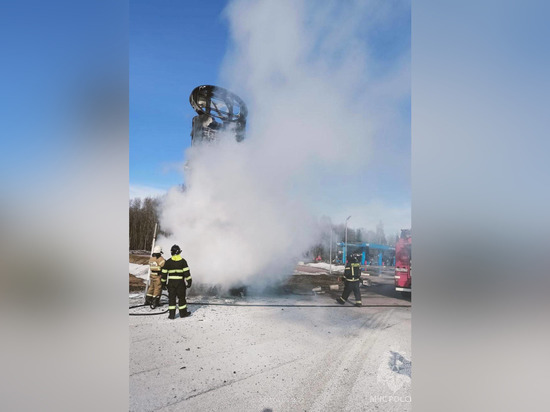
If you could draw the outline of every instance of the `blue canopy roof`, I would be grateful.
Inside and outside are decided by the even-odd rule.
[[[347,243],[347,245],[343,242],[341,242],[337,243],[337,245],[342,247],[346,245],[347,247],[369,247],[370,249],[385,250],[390,250],[394,251],[395,247],[387,245],[384,245],[372,243]]]

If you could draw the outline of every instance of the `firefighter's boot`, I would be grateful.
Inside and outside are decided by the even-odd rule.
[[[158,306],[158,302],[156,297],[153,297],[151,300],[151,305],[150,305],[152,309],[154,309]]]
[[[355,305],[357,307],[362,307],[362,302],[356,302]]]
[[[343,297],[338,297],[340,298],[336,299],[336,302],[341,305],[344,305],[345,304],[345,300],[343,299],[341,298]]]
[[[169,313],[168,319],[175,319],[175,311],[176,313],[175,309],[171,309],[170,308]]]
[[[184,318],[190,316],[191,314],[191,312],[189,312],[185,309],[181,309],[179,310],[180,318]]]
[[[147,305],[150,305],[152,302],[152,296],[147,295],[145,299],[145,303],[143,304]]]
[[[162,306],[160,302],[160,297],[156,297],[155,300],[155,306],[158,307]]]

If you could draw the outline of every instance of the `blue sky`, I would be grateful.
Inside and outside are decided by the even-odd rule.
[[[130,2],[130,65],[129,180],[131,197],[161,194],[171,187],[185,182],[180,168],[184,160],[184,152],[190,145],[191,120],[195,113],[189,103],[189,95],[196,86],[203,84],[228,85],[220,83],[224,62],[231,47],[229,24],[223,14],[228,1],[195,2],[189,1],[169,1],[155,2],[138,0]],[[410,137],[410,35],[411,27],[409,2],[375,2],[369,2],[369,21],[360,26],[357,32],[368,46],[366,53],[369,59],[368,70],[364,77],[381,90],[377,92],[390,95],[385,104],[375,99],[370,103],[382,121],[373,144],[368,175],[340,182],[324,181],[323,185],[337,184],[342,189],[356,190],[359,180],[365,202],[370,202],[369,208],[365,208],[368,218],[356,224],[372,227],[378,220],[403,222],[410,218],[410,177],[411,154]],[[316,212],[331,215],[337,220],[348,212],[338,211],[339,199],[328,199]],[[254,107],[249,107],[249,117],[254,115]],[[308,7],[316,7],[314,1]]]
[[[182,175],[172,166],[182,162],[184,150],[190,145],[191,120],[195,114],[188,101],[192,89],[201,84],[217,84],[218,72],[225,53],[227,38],[227,28],[220,15],[225,5],[225,1],[193,2],[189,1],[173,2],[139,1],[130,2],[130,153],[130,185],[148,186],[163,189],[182,183]]]
[[[189,94],[194,87],[203,84],[218,84],[218,77],[228,44],[228,26],[222,15],[227,1],[191,2],[155,2],[138,0],[130,2],[130,185],[155,188],[165,190],[174,185],[182,183],[183,176],[177,169],[177,165],[182,163],[184,150],[190,145],[190,135],[191,119],[195,114],[188,102]],[[377,63],[370,68],[373,73],[382,75],[398,56],[410,49],[410,11],[401,7],[399,12],[392,15],[389,23],[365,34]],[[403,152],[405,157],[410,157],[410,134],[406,134],[399,144],[389,147],[384,143],[376,149],[382,153],[386,151]],[[401,178],[395,173],[396,182],[407,199],[410,195],[409,173]],[[385,196],[391,196],[391,184],[371,181],[370,188]],[[410,120],[410,100],[405,100],[402,106],[402,115]],[[390,167],[385,175],[393,173]]]

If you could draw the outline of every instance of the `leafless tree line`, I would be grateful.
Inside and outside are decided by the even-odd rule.
[[[137,198],[130,200],[129,207],[129,250],[145,250],[149,251],[152,243],[155,225],[159,220],[159,209],[161,198],[156,198],[148,197],[144,199]],[[336,256],[336,244],[345,240],[345,225],[342,223],[333,225],[328,218],[323,217],[321,220],[321,226],[325,228],[318,243],[313,246],[305,255],[314,258],[320,255],[323,260],[328,261],[330,252],[331,232],[332,230],[333,258]],[[399,236],[396,234],[392,236],[386,236],[384,230],[383,223],[380,221],[375,230],[368,230],[364,228],[353,228],[348,226],[347,233],[348,243],[373,243],[394,246]],[[165,234],[161,228],[157,227],[157,234]]]
[[[130,200],[129,209],[129,250],[150,250],[154,233],[155,223],[158,223],[158,210],[160,202],[160,198],[154,198],[148,197],[144,199],[138,198]],[[159,228],[157,228],[157,233],[159,232]]]

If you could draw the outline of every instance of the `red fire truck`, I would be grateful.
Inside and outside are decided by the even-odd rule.
[[[396,244],[395,249],[395,290],[400,292],[405,295],[411,294],[411,233],[410,229],[402,229],[400,238]]]

